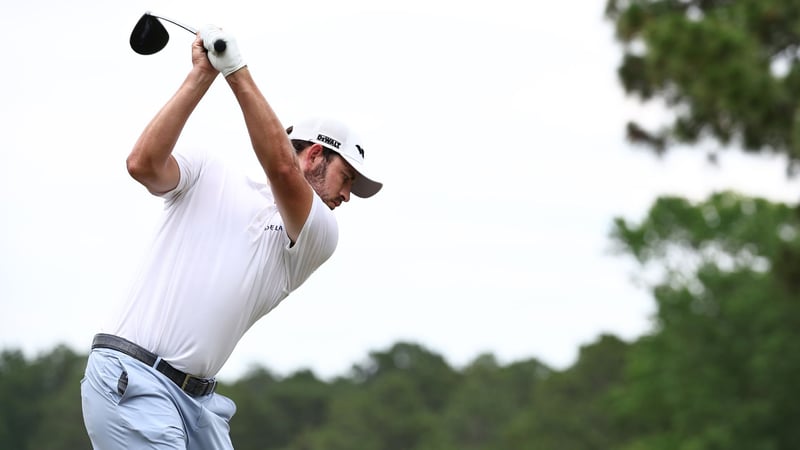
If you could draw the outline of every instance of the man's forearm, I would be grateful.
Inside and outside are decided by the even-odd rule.
[[[241,107],[255,153],[268,178],[280,177],[280,171],[287,166],[297,166],[296,157],[289,141],[284,127],[254,82],[247,68],[244,68],[226,78],[232,89]]]
[[[177,185],[180,176],[177,164],[171,154],[189,117],[212,83],[216,75],[212,72],[193,70],[173,96],[149,123],[137,141],[126,162],[129,174],[153,193],[161,193],[169,191]]]
[[[297,238],[310,211],[313,192],[304,175],[297,157],[282,124],[254,82],[246,66],[226,78],[238,101],[243,113],[254,151],[269,181],[288,236],[293,240]]]
[[[139,160],[142,164],[164,164],[170,155],[189,117],[213,82],[214,78],[211,74],[193,71],[185,80],[175,94],[162,108],[146,127],[134,147],[129,159]]]

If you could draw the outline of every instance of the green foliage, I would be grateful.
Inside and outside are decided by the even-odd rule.
[[[784,154],[795,164],[800,156],[800,67],[797,51],[800,46],[800,3],[793,0],[607,0],[606,16],[616,25],[616,34],[624,49],[624,56],[618,74],[626,91],[645,100],[662,99],[675,114],[674,122],[658,132],[647,131],[637,124],[628,124],[629,136],[632,140],[650,144],[659,152],[674,143],[696,143],[705,138],[711,138],[724,145],[737,145],[749,151],[768,151]]]
[[[434,411],[440,410],[446,402],[459,376],[447,363],[441,355],[435,354],[416,344],[400,342],[394,345],[386,352],[371,352],[367,362],[353,367],[353,378],[368,385],[380,379],[389,374],[399,374],[413,380],[415,384],[414,388],[420,395],[426,407]]]
[[[800,415],[800,409],[794,400],[795,381],[800,373],[800,360],[793,357],[800,341],[800,307],[796,275],[800,237],[800,217],[793,207],[725,192],[693,205],[684,199],[660,198],[639,225],[617,220],[613,235],[616,241],[642,263],[661,268],[662,277],[654,282],[653,290],[657,305],[657,332],[640,339],[630,351],[624,392],[618,395],[617,412],[639,432],[626,449],[792,449],[800,445],[800,432],[789,424]]]
[[[604,335],[595,343],[582,347],[579,358],[574,366],[562,372],[554,373],[537,384],[534,399],[522,413],[514,417],[502,442],[502,448],[514,449],[519,448],[568,449],[583,450],[616,448],[626,434],[626,426],[617,424],[612,413],[614,399],[612,394],[621,384],[628,345],[614,336]]]
[[[447,406],[439,417],[438,424],[438,433],[427,439],[421,449],[443,449],[482,450],[496,449],[509,431],[509,427],[517,416],[535,402],[535,388],[551,374],[551,369],[534,360],[518,362],[502,368],[490,353],[480,356],[464,369],[462,382],[458,384]]]
[[[714,194],[707,200],[697,205],[691,204],[688,200],[677,197],[662,197],[657,200],[641,225],[632,225],[620,218],[616,219],[612,237],[623,252],[629,252],[640,261],[663,260],[669,251],[678,246],[685,251],[696,252],[707,256],[707,250],[714,248],[736,258],[739,263],[747,263],[745,256],[760,256],[774,262],[788,245],[792,248],[800,248],[796,237],[800,232],[797,215],[793,208],[784,204],[775,204],[763,199],[748,198],[729,191]]]
[[[231,385],[220,385],[220,393],[236,400],[238,412],[231,421],[231,437],[237,448],[248,449],[281,448],[287,445],[298,435],[311,428],[321,425],[327,418],[327,411],[332,389],[309,371],[301,371],[281,380],[263,368],[257,368]]]
[[[409,343],[397,343],[385,352],[372,352],[365,363],[354,366],[349,379],[339,380],[339,388],[332,398],[328,423],[314,432],[304,436],[290,448],[295,449],[311,448],[342,449],[352,448],[356,441],[359,449],[405,449],[416,448],[425,437],[436,433],[435,416],[447,403],[451,392],[457,384],[458,375],[441,356],[433,353],[418,345]]]
[[[18,351],[4,351],[0,356],[0,405],[3,405],[3,411],[14,411],[14,414],[3,414],[3,419],[0,423],[0,448],[26,448],[28,439],[32,436],[39,412],[34,402],[29,400],[38,396],[38,391],[36,383],[32,381],[36,376],[33,367],[29,366],[22,353]]]
[[[62,346],[29,362],[20,351],[5,351],[0,354],[0,449],[42,449],[49,450],[89,448],[89,441],[84,429],[81,410],[79,384],[85,365],[85,356],[79,356]]]

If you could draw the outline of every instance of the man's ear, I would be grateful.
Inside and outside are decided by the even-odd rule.
[[[308,162],[311,163],[317,158],[322,156],[322,150],[323,148],[321,144],[315,144],[317,143],[309,145],[311,146],[306,147],[305,151],[303,151],[303,155]]]
[[[324,152],[324,148],[320,143],[315,143],[303,150],[303,158],[308,167],[313,167],[321,161],[324,157],[323,150]]]
[[[314,143],[307,149],[308,155],[312,160],[318,157],[324,157],[323,153],[324,149],[322,145],[318,143]]]

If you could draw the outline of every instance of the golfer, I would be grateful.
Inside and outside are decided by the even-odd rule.
[[[383,187],[367,175],[364,163],[365,147],[347,126],[329,119],[311,119],[285,129],[259,90],[241,56],[235,39],[214,26],[202,28],[192,46],[192,69],[178,90],[146,127],[126,160],[130,176],[164,201],[165,210],[152,247],[114,326],[95,336],[81,388],[84,422],[95,449],[230,449],[229,421],[236,409],[232,400],[215,393],[215,378],[241,337],[256,321],[274,308],[331,256],[337,244],[338,228],[332,210],[349,200],[351,194],[369,198]],[[256,182],[230,169],[210,152],[173,151],[185,124],[218,75],[222,73],[241,107],[254,151],[266,177]],[[213,43],[221,39],[228,44],[223,52],[216,52]]]

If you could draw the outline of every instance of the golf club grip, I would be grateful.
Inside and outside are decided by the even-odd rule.
[[[214,42],[214,49],[217,53],[221,53],[225,51],[227,47],[227,43],[223,40],[219,39]]]

